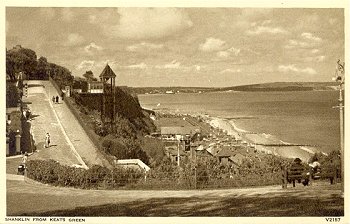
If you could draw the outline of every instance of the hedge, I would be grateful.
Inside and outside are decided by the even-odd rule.
[[[151,170],[146,175],[144,172],[132,169],[125,169],[118,166],[112,170],[101,166],[95,165],[88,170],[64,166],[53,160],[32,160],[27,163],[27,176],[32,179],[43,183],[56,186],[80,188],[85,189],[116,189],[120,188],[135,189],[160,189],[164,190],[201,189],[206,189],[229,188],[255,186],[276,185],[281,183],[281,173],[250,174],[245,176],[237,174],[228,177],[212,176],[205,170],[199,168],[194,176],[194,170],[188,170],[176,167],[172,170],[164,171]]]
[[[128,184],[133,184],[144,180],[144,173],[136,170],[117,167],[112,170],[98,165],[93,166],[87,170],[80,168],[76,168],[62,165],[53,160],[32,160],[27,162],[27,177],[40,182],[56,186],[71,187],[87,189],[107,189],[111,188],[122,187]]]

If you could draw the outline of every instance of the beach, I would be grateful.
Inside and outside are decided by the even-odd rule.
[[[179,114],[190,114],[195,117],[200,116],[214,127],[220,128],[232,136],[239,136],[249,144],[255,144],[256,149],[269,153],[276,154],[290,158],[300,157],[305,161],[316,152],[321,152],[328,154],[339,149],[340,145],[339,124],[339,112],[331,107],[337,104],[337,93],[333,91],[308,91],[306,92],[222,92],[196,94],[160,94],[138,95],[141,106],[153,110],[157,112]]]
[[[209,123],[212,127],[224,130],[225,133],[241,140],[249,145],[254,146],[257,151],[260,152],[270,154],[287,158],[299,158],[306,163],[312,155],[318,152],[317,147],[305,146],[296,146],[278,139],[274,136],[270,134],[262,133],[256,133],[241,129],[235,124],[233,119],[205,116],[209,121]]]
[[[204,122],[208,123],[208,124],[215,129],[222,130],[226,135],[233,136],[235,139],[240,141],[242,145],[249,146],[255,150],[259,153],[272,154],[276,156],[293,159],[296,158],[300,158],[302,161],[307,163],[312,155],[320,151],[315,147],[302,145],[298,145],[291,143],[285,142],[279,139],[275,136],[271,134],[267,133],[256,133],[249,130],[245,130],[237,126],[235,122],[235,118],[229,118],[214,116],[209,115],[198,112],[186,113],[180,113],[179,110],[172,110],[168,108],[144,108],[148,110],[153,110],[164,115],[164,114],[168,114],[174,116],[190,116],[196,118],[200,118]]]

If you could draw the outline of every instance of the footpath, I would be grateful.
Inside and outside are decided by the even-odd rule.
[[[109,167],[109,163],[98,150],[92,142],[68,107],[65,102],[60,99],[59,104],[55,104],[50,101],[52,106],[53,112],[57,115],[58,119],[63,127],[65,133],[69,139],[71,144],[72,144],[76,151],[78,153],[88,166],[95,165],[93,164]],[[59,95],[57,91],[52,84],[48,81],[44,81],[42,82],[45,87],[45,91],[49,100],[53,96],[57,96]]]
[[[38,159],[52,159],[68,166],[76,165],[84,167],[96,164],[99,165],[109,164],[102,156],[82,128],[77,120],[66,105],[65,102],[60,99],[58,104],[52,103],[51,97],[60,95],[49,81],[44,81],[28,80],[28,97],[23,100],[30,103],[28,105],[32,113],[31,126],[31,131],[34,138],[37,149],[33,154],[29,156],[29,160]],[[9,157],[7,160],[7,173],[15,173],[20,161],[20,158],[13,158]],[[45,134],[50,132],[51,140],[50,148],[44,148]]]

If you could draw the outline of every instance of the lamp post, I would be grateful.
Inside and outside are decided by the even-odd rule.
[[[177,142],[177,150],[178,148],[177,157],[177,166],[180,166],[180,140],[178,137]]]
[[[344,112],[343,91],[343,86],[345,82],[344,78],[345,68],[344,69],[345,63],[341,63],[338,59],[334,78],[332,79],[335,81],[339,83],[339,100],[338,98],[339,104],[340,105],[333,108],[339,108],[340,118],[340,146],[341,166],[341,184],[342,194],[344,194]]]

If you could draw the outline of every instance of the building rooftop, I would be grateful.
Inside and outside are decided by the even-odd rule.
[[[143,170],[148,171],[150,170],[150,167],[148,166],[139,159],[124,159],[122,160],[117,160],[117,161],[116,165],[120,165],[125,166],[129,168],[136,168],[138,167]]]
[[[177,127],[161,127],[161,134],[164,135],[191,135],[197,132],[192,128],[194,127],[184,126],[186,127],[179,126]]]
[[[113,71],[108,64],[107,64],[103,71],[102,72],[99,77],[102,78],[115,78],[116,76],[116,75]]]

